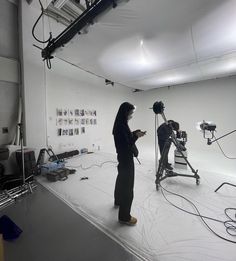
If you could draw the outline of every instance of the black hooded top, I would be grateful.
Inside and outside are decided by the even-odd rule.
[[[168,120],[168,122],[166,123],[161,124],[157,130],[158,138],[159,140],[166,141],[171,135],[173,130],[178,131],[179,129],[179,123],[172,120]]]
[[[114,123],[113,130],[112,134],[114,135],[114,140],[117,154],[122,154],[125,156],[132,156],[133,158],[133,149],[136,141],[138,137],[135,135],[135,131],[133,132],[132,133],[128,125],[128,116],[131,111],[135,109],[135,107],[131,104],[127,102],[125,102],[121,104],[119,109]]]

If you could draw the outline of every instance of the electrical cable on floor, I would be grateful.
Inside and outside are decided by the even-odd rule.
[[[224,240],[232,243],[236,243],[236,241],[230,240],[218,234],[208,225],[204,219],[207,219],[218,222],[223,223],[226,228],[226,232],[230,235],[232,236],[236,236],[236,208],[226,208],[225,211],[226,216],[230,219],[226,221],[223,221],[206,216],[201,215],[201,214],[195,204],[185,197],[177,193],[176,193],[169,191],[163,187],[162,187],[160,183],[159,186],[161,187],[161,191],[164,198],[173,206],[180,210],[192,215],[200,217],[203,222],[207,227],[210,231],[218,237]],[[186,210],[176,205],[170,201],[168,200],[163,191],[163,190],[171,194],[179,197],[182,198],[192,205],[195,210],[196,210],[197,214]],[[227,212],[229,211],[227,210],[231,210],[235,211],[235,219],[231,218]],[[233,231],[233,233],[229,232],[232,231]]]
[[[81,168],[82,170],[86,170],[92,168],[93,167],[97,167],[101,168],[104,164],[109,163],[116,163],[117,165],[117,162],[115,161],[106,161],[104,162],[100,163],[102,164],[93,164],[88,167],[85,168],[81,165],[83,164],[81,164],[77,166],[67,165],[67,167],[76,168]]]

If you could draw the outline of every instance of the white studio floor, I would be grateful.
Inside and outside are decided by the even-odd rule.
[[[61,199],[78,213],[83,216],[115,240],[137,255],[141,260],[162,261],[177,261],[182,260],[197,261],[201,260],[208,261],[236,261],[236,244],[222,239],[209,230],[200,217],[184,212],[170,204],[165,197],[172,203],[188,212],[197,213],[192,205],[181,197],[169,193],[163,189],[156,190],[155,181],[155,165],[153,160],[141,159],[141,166],[135,160],[135,193],[132,208],[132,213],[138,220],[137,226],[131,227],[125,226],[117,223],[118,210],[113,207],[113,193],[117,170],[116,155],[101,152],[69,158],[66,165],[77,170],[75,174],[71,174],[66,181],[49,182],[42,176],[38,177],[38,181]],[[236,175],[222,174],[224,168],[218,172],[213,172],[211,167],[207,168],[207,164],[203,156],[202,161],[195,159],[191,164],[194,168],[199,168],[200,185],[196,185],[195,179],[186,177],[173,177],[165,179],[161,183],[162,187],[170,191],[181,195],[193,202],[203,216],[223,221],[219,222],[204,218],[204,220],[214,232],[224,238],[236,242],[236,236],[229,236],[223,223],[229,219],[223,211],[227,208],[236,208],[236,187],[225,185],[217,192],[213,191],[223,182],[230,182],[236,185]],[[236,170],[235,159],[226,173]],[[231,210],[229,214],[234,221],[235,228],[235,210]],[[176,170],[177,173],[193,174],[188,170]],[[87,176],[88,179],[80,179]],[[230,232],[236,234],[235,230]]]

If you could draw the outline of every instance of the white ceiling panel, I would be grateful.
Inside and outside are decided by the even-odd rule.
[[[236,50],[236,0],[129,0],[110,10],[96,19],[95,23],[89,26],[87,34],[76,35],[65,47],[56,50],[55,55],[84,69],[115,82],[121,83],[127,86],[144,90],[220,77],[236,74],[235,62]],[[52,28],[57,27],[56,22],[52,22]]]

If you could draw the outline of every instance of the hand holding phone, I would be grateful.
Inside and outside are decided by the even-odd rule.
[[[144,136],[146,133],[146,131],[144,131],[138,130],[136,133],[137,136],[140,137]]]

